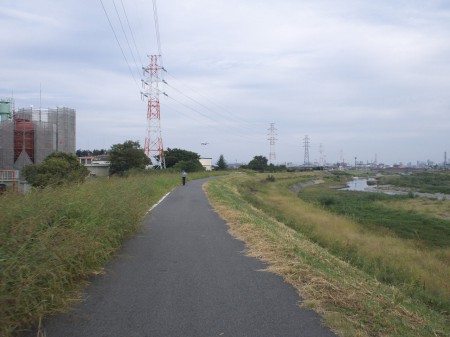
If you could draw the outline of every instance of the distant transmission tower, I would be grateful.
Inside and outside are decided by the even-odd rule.
[[[339,153],[339,164],[343,165],[343,167],[345,162],[343,150],[341,149]]]
[[[269,159],[269,163],[273,163],[276,159],[275,145],[276,137],[276,130],[275,125],[274,123],[270,123],[270,128],[268,129],[269,133],[268,136],[270,137],[268,138],[270,146]]]
[[[145,91],[141,94],[148,99],[147,114],[147,135],[144,148],[145,153],[151,160],[154,166],[162,169],[165,168],[165,161],[162,137],[161,135],[160,114],[160,106],[158,85],[161,80],[160,75],[161,68],[159,65],[159,61],[160,55],[149,55],[150,61],[149,67],[143,67],[145,79],[142,82]]]
[[[303,141],[304,145],[304,165],[310,165],[309,154],[309,140],[310,142],[308,135],[306,135]]]
[[[319,163],[321,166],[325,166],[326,160],[324,151],[324,147],[322,143],[320,143],[319,148],[319,155],[320,153]]]

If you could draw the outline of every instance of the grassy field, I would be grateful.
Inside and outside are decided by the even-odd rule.
[[[408,174],[391,176],[393,175],[388,175],[380,178],[380,183],[383,184],[393,185],[399,187],[411,188],[419,192],[430,193],[439,193],[450,194],[450,171],[434,171],[432,172],[419,172]]]
[[[450,247],[450,221],[436,216],[432,213],[418,212],[411,208],[407,208],[400,206],[410,199],[408,196],[389,195],[381,193],[371,193],[355,191],[341,191],[329,188],[329,184],[319,184],[302,189],[298,194],[301,199],[322,207],[331,212],[348,217],[360,224],[380,230],[380,227],[387,229],[392,233],[401,238],[418,240],[429,247]],[[396,207],[388,205],[395,203]],[[449,201],[443,203],[449,204]]]
[[[95,179],[80,185],[51,189],[38,190],[25,194],[12,194],[0,196],[2,204],[0,227],[0,336],[12,336],[20,331],[38,323],[44,315],[56,313],[64,310],[79,299],[79,292],[90,276],[102,272],[102,267],[120,246],[125,239],[139,230],[140,222],[150,207],[169,191],[182,182],[180,174],[159,174],[155,172],[150,175],[138,175],[125,178]],[[188,175],[188,180],[204,177],[208,173],[197,173]]]
[[[297,288],[300,294],[306,299],[305,303],[324,315],[328,324],[342,336],[447,336],[450,332],[448,319],[450,298],[449,280],[450,276],[450,248],[435,242],[425,242],[401,236],[384,224],[371,223],[358,217],[339,214],[329,209],[330,205],[338,204],[339,196],[330,204],[317,195],[320,184],[302,188],[301,194],[309,194],[303,190],[310,190],[315,197],[304,201],[288,188],[292,185],[313,180],[323,180],[335,185],[341,183],[341,177],[308,173],[304,174],[274,174],[269,180],[267,174],[235,176],[209,182],[208,194],[216,209],[230,224],[232,233],[247,242],[252,255],[261,257],[270,263],[269,270],[279,273]],[[388,203],[391,209],[399,210],[386,200],[375,199],[374,203]]]

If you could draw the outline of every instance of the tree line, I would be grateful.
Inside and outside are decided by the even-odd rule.
[[[70,183],[79,183],[83,181],[89,173],[88,169],[80,163],[79,157],[88,156],[92,156],[107,155],[110,163],[110,175],[125,176],[131,171],[135,171],[152,169],[151,162],[138,142],[129,140],[121,144],[115,144],[108,150],[103,149],[99,150],[77,150],[76,154],[56,152],[49,155],[44,161],[39,164],[33,164],[27,165],[22,169],[22,173],[25,178],[31,185],[36,187],[55,186]],[[205,170],[200,161],[200,155],[194,152],[177,148],[168,148],[164,153],[165,165],[168,170],[192,172]],[[244,168],[261,172],[269,171],[270,172],[285,170],[285,166],[276,166],[272,164],[268,165],[268,161],[266,157],[260,155],[254,157]],[[215,169],[222,170],[226,170],[228,165],[222,153],[215,165]],[[159,161],[162,158],[154,158]]]

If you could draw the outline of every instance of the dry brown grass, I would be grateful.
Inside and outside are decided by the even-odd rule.
[[[367,261],[376,261],[392,269],[405,274],[412,283],[419,282],[431,292],[445,298],[450,298],[450,269],[449,265],[450,257],[450,249],[435,249],[431,250],[420,246],[413,242],[385,234],[381,235],[370,231],[357,223],[346,218],[326,212],[315,206],[302,201],[293,194],[281,191],[279,186],[271,184],[266,192],[258,196],[259,201],[267,206],[275,209],[285,215],[287,219],[291,219],[312,231],[309,236],[314,238],[326,247],[346,247],[351,246],[357,249],[358,256]]]
[[[268,271],[277,273],[296,288],[303,300],[303,305],[314,309],[325,317],[327,325],[341,336],[445,336],[442,319],[427,312],[425,307],[419,305],[419,309],[396,288],[385,286],[347,263],[337,258],[299,233],[272,218],[244,201],[239,194],[236,179],[242,181],[247,177],[235,178],[232,184],[230,177],[223,182],[217,181],[209,183],[207,188],[209,200],[221,217],[230,224],[230,233],[247,244],[249,255],[257,257],[268,263]],[[307,214],[302,216],[305,221],[316,221],[324,218],[320,215],[308,210],[307,205],[303,205]],[[327,219],[328,226],[335,226],[338,231],[340,227],[334,223],[338,218]],[[273,203],[285,202],[277,197],[269,200]]]

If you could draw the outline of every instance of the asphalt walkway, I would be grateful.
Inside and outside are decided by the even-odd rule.
[[[244,255],[245,245],[229,235],[226,223],[218,217],[209,204],[201,187],[204,180],[188,182],[186,186],[180,186],[173,191],[146,217],[142,232],[126,242],[119,254],[106,268],[106,274],[95,278],[85,293],[85,300],[68,313],[48,319],[44,323],[46,337],[148,337],[182,336],[197,337],[224,336],[238,337],[242,336],[257,337],[274,336],[331,337],[335,335],[322,326],[320,317],[312,311],[299,307],[299,298],[295,290],[278,276],[264,271],[265,265],[258,260]]]

